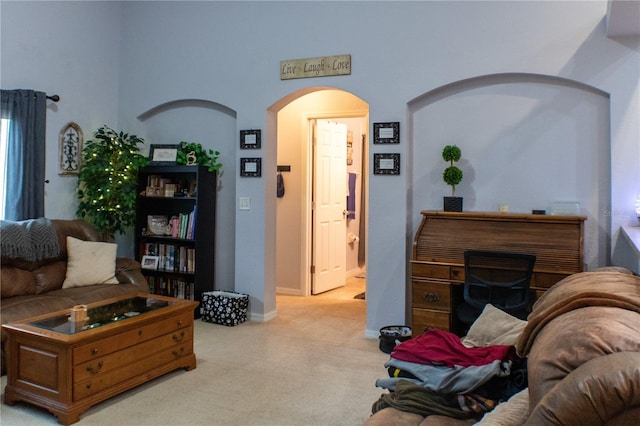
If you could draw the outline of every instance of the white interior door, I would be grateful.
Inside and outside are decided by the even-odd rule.
[[[314,149],[313,215],[313,253],[312,294],[318,294],[345,285],[346,275],[346,207],[347,185],[346,153],[347,125],[324,120],[317,120],[316,125]]]

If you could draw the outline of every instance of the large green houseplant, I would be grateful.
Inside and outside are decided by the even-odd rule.
[[[92,224],[105,240],[113,240],[117,232],[122,233],[135,223],[135,208],[137,193],[137,187],[136,178],[138,169],[148,164],[149,160],[141,154],[139,145],[145,143],[142,138],[103,126],[96,131],[92,140],[86,142],[83,152],[83,160],[78,176],[78,183],[77,192],[79,203],[76,213],[78,217],[85,218]]]
[[[455,197],[455,188],[461,181],[463,177],[463,172],[453,164],[461,159],[461,149],[455,145],[448,145],[443,148],[442,155],[443,159],[449,163],[449,165],[443,172],[443,179],[446,184],[451,186],[452,192],[450,197],[444,196],[443,205],[445,211],[462,211],[463,203],[462,197]]]

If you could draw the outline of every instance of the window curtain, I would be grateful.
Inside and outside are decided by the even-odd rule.
[[[5,220],[25,220],[44,216],[45,151],[46,111],[46,93],[21,89],[19,90],[1,90],[0,97],[1,104],[0,115],[10,120],[8,128],[7,162],[5,204]]]

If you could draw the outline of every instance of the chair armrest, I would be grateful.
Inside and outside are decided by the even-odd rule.
[[[640,353],[634,352],[618,352],[592,359],[574,370],[552,388],[533,409],[525,425],[556,424],[593,424],[593,419],[600,419],[603,425],[628,410],[637,409],[640,405]]]
[[[141,292],[149,293],[149,286],[147,281],[141,271],[141,266],[139,262],[129,258],[116,258],[116,277],[120,283],[124,283],[133,284],[139,287]]]

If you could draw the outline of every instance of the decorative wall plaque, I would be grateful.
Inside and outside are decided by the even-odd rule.
[[[60,154],[60,167],[59,174],[64,175],[78,174],[79,172],[82,157],[83,141],[83,133],[80,127],[75,122],[69,122],[62,130],[60,134],[60,144],[59,148]]]
[[[301,59],[285,60],[280,62],[280,76],[281,80],[295,79],[300,78],[311,78],[327,76],[351,75],[351,55],[346,55],[326,56]]]
[[[393,153],[389,154],[383,153],[374,153],[374,175],[400,175],[400,153]]]
[[[399,122],[388,122],[386,123],[374,123],[373,126],[374,131],[374,135],[373,144],[398,144],[400,141],[400,135]]]
[[[261,149],[261,130],[240,130],[240,149]]]
[[[240,176],[245,177],[261,177],[261,158],[240,158]]]

